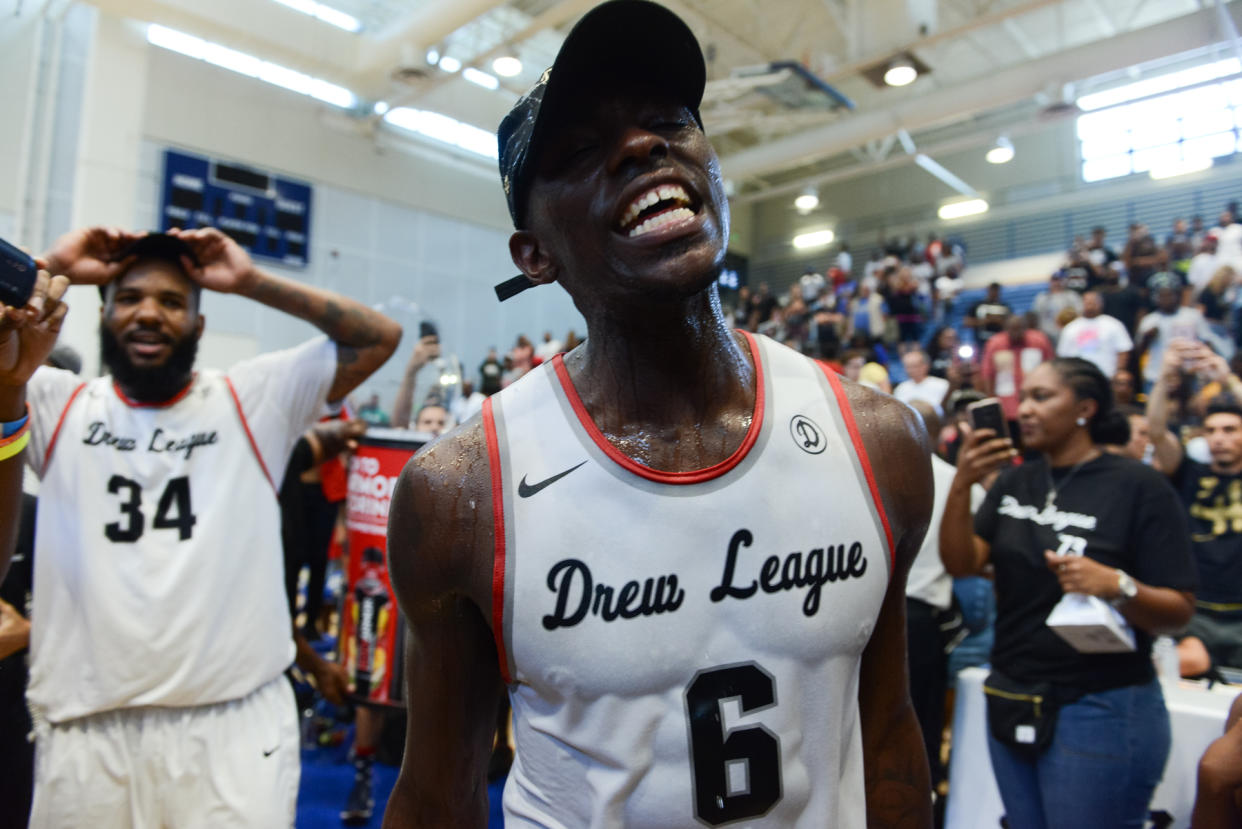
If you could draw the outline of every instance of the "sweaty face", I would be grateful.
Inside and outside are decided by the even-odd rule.
[[[1215,413],[1207,417],[1204,422],[1204,434],[1207,441],[1213,467],[1222,469],[1235,467],[1242,463],[1242,418],[1232,413]]]
[[[728,208],[716,154],[689,109],[655,90],[599,91],[566,107],[573,115],[555,127],[543,151],[528,206],[528,229],[555,268],[555,276],[579,303],[591,295],[612,299],[641,295],[651,298],[691,296],[712,285],[722,266],[728,230]]]
[[[204,320],[198,313],[192,285],[176,266],[161,261],[145,261],[137,264],[108,290],[100,325],[102,360],[127,394],[145,402],[167,399],[188,382]]]
[[[1047,452],[1056,450],[1069,438],[1077,427],[1076,418],[1087,415],[1081,403],[1053,367],[1045,362],[1024,378],[1018,416],[1023,445],[1030,450]]]

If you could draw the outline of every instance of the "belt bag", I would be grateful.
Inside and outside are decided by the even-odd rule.
[[[984,682],[983,688],[986,698],[988,724],[991,735],[1027,760],[1035,760],[1051,743],[1055,730],[1060,703],[1054,686],[1048,682],[1032,683],[1019,682],[993,670]]]

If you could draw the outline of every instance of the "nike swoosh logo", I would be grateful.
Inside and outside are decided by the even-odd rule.
[[[278,746],[268,750],[263,751],[263,757],[267,757],[271,756],[274,752],[278,750],[279,746]]]
[[[529,498],[548,486],[571,473],[586,463],[585,459],[584,461],[566,470],[532,485],[527,483],[525,474],[518,487],[518,495],[522,498]]]

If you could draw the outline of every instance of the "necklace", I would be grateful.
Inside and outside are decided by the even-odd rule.
[[[1048,490],[1045,503],[1045,510],[1052,510],[1058,493],[1058,487],[1052,476],[1050,464],[1045,467],[1048,486]],[[1072,467],[1067,475],[1061,480],[1059,488],[1063,491],[1075,474],[1083,465],[1099,456],[1096,452],[1085,457]]]

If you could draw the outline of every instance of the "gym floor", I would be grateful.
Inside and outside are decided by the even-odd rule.
[[[347,743],[343,746],[304,749],[302,755],[302,770],[297,812],[297,829],[341,829],[340,813],[353,782],[353,766],[347,761]],[[375,810],[371,820],[365,826],[377,829],[381,826],[385,806],[397,776],[398,768],[380,763],[375,764]],[[489,786],[490,804],[489,829],[502,829],[504,824],[500,804],[504,783],[503,779]]]

